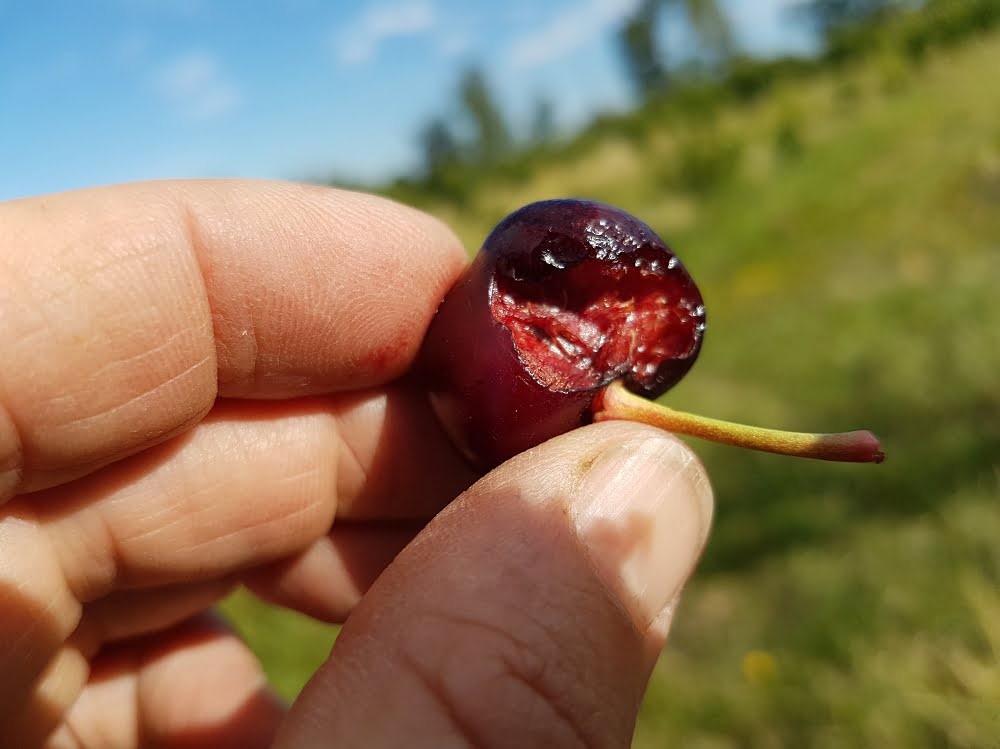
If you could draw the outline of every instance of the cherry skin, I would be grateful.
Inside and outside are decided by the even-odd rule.
[[[487,469],[518,453],[592,420],[595,396],[611,382],[620,380],[628,390],[651,400],[666,392],[688,372],[699,354],[705,329],[705,309],[699,289],[671,249],[645,224],[624,211],[602,203],[580,200],[548,200],[527,205],[507,217],[490,233],[472,264],[441,304],[431,324],[423,347],[421,365],[436,415],[459,450],[476,465]]]

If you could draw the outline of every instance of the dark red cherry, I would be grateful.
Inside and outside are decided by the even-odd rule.
[[[490,467],[513,455],[591,420],[595,395],[613,381],[620,380],[628,390],[651,399],[663,394],[683,377],[697,359],[705,328],[705,309],[700,291],[674,253],[647,225],[622,210],[601,203],[579,200],[551,200],[530,204],[507,217],[491,232],[471,266],[443,301],[429,329],[421,357],[435,413],[459,449],[479,466]]]
[[[420,366],[436,415],[458,449],[481,468],[488,468],[543,441],[591,421],[621,419],[638,421],[678,433],[751,449],[824,460],[879,463],[884,457],[878,439],[867,430],[828,434],[790,432],[732,423],[679,411],[651,402],[685,376],[699,354],[705,327],[705,311],[700,292],[674,254],[648,226],[623,211],[600,203],[577,200],[553,200],[530,204],[507,217],[490,233],[477,257],[439,307],[424,344]]]

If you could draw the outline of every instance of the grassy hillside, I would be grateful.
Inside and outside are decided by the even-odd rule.
[[[522,179],[471,191],[461,208],[446,204],[424,205],[453,225],[472,251],[497,219],[529,200],[559,196],[595,197],[620,205],[651,223],[678,251],[704,292],[710,317],[705,349],[690,377],[666,397],[670,403],[711,415],[788,428],[833,430],[868,427],[884,438],[889,459],[882,467],[819,464],[696,444],[714,478],[718,507],[716,528],[700,573],[691,585],[642,712],[636,747],[1000,746],[1000,358],[1000,98],[996,94],[1000,36],[992,34],[913,65],[891,54],[859,67],[795,82],[700,120],[649,115],[636,139],[607,137]],[[291,695],[328,648],[332,632],[238,597],[227,604],[285,692]]]

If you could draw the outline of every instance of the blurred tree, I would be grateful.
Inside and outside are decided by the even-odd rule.
[[[801,0],[789,7],[788,12],[793,16],[804,20],[814,26],[823,37],[827,39],[833,34],[844,27],[874,20],[887,12],[906,5],[914,5],[914,1],[900,0]]]
[[[534,144],[546,144],[555,140],[556,132],[554,106],[552,100],[543,96],[536,100],[531,126],[531,137]]]
[[[634,15],[627,20],[619,33],[619,40],[628,76],[637,95],[643,100],[666,87],[667,73],[655,38],[657,14],[659,4],[658,0],[644,0]]]
[[[484,74],[479,68],[470,68],[463,74],[460,85],[460,100],[473,128],[473,156],[481,162],[496,162],[510,150],[512,141],[509,130]]]
[[[734,54],[735,46],[732,29],[722,8],[722,4],[716,0],[673,0],[674,4],[682,6],[693,29],[707,49],[709,56],[718,62],[725,62]]]
[[[457,162],[460,156],[460,146],[451,129],[443,117],[436,117],[425,126],[420,135],[420,141],[423,151],[425,171],[428,176],[433,178],[449,166]]]
[[[693,31],[704,45],[707,58],[715,62],[724,63],[732,56],[735,46],[731,29],[719,0],[642,0],[636,11],[625,23],[619,32],[619,44],[623,54],[628,75],[639,97],[644,99],[665,89],[669,81],[669,75],[659,46],[657,29],[662,12],[669,8],[676,8],[684,13]]]

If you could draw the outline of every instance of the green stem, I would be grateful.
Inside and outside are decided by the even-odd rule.
[[[594,421],[629,420],[640,422],[672,432],[739,447],[785,455],[832,461],[881,463],[885,458],[879,441],[870,431],[857,431],[828,434],[801,433],[770,429],[733,423],[679,411],[656,403],[628,391],[620,381],[614,381],[595,398]]]

